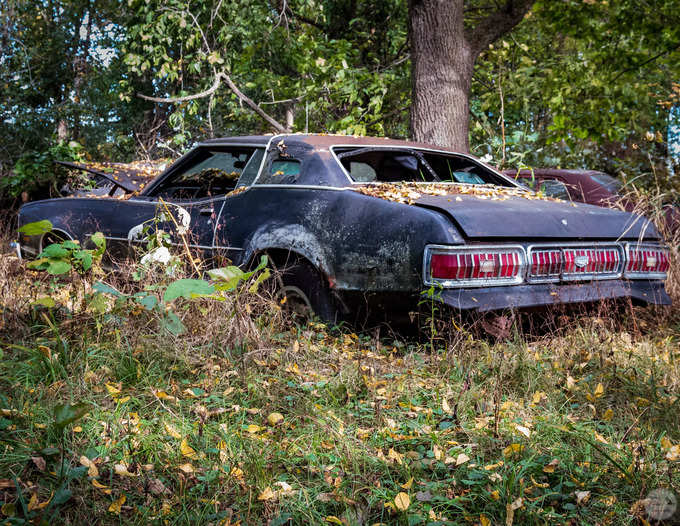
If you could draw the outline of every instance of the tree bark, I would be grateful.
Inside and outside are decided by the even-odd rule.
[[[469,96],[474,60],[471,49],[465,37],[463,19],[463,0],[412,0],[410,4],[410,32],[412,51],[412,98],[411,133],[414,140],[452,148],[461,151],[468,151],[468,132]]]
[[[409,34],[411,42],[412,75],[411,135],[414,140],[451,148],[463,152],[469,151],[469,96],[475,62],[480,53],[496,40],[513,29],[530,9],[535,0],[506,0],[499,8],[478,22],[474,27],[466,28],[464,21],[464,0],[409,0]]]

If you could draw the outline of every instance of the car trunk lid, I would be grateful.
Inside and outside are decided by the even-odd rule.
[[[510,196],[501,199],[487,198],[471,195],[454,195],[441,196],[424,196],[415,201],[415,205],[443,212],[453,220],[467,238],[474,239],[560,239],[581,240],[658,239],[658,234],[652,223],[643,217],[625,212],[579,203],[561,202]]]

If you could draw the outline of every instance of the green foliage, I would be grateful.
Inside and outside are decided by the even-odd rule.
[[[667,139],[670,112],[660,104],[672,97],[674,80],[679,76],[680,29],[676,3],[668,0],[656,0],[642,4],[633,1],[611,2],[584,2],[580,0],[569,0],[562,2],[538,1],[530,14],[507,38],[496,43],[481,56],[476,68],[472,102],[473,122],[471,128],[475,153],[491,155],[496,162],[505,161],[505,166],[546,166],[599,169],[615,174],[621,171],[638,173],[653,170],[664,173],[673,161],[669,158]],[[500,129],[501,118],[505,124],[505,154]]]
[[[215,288],[209,283],[203,280],[195,279],[180,279],[171,283],[166,289],[163,298],[163,302],[171,302],[176,299],[181,297],[187,299],[209,296],[215,292]]]
[[[72,269],[81,274],[90,270],[94,263],[99,263],[104,253],[106,245],[104,235],[99,232],[92,235],[90,239],[95,248],[91,249],[83,249],[77,241],[67,240],[49,245],[39,254],[37,259],[27,263],[27,267],[36,270],[46,270],[49,274],[56,275],[68,274]],[[41,228],[46,228],[49,221],[40,221],[22,226],[33,233]]]
[[[52,231],[53,227],[52,223],[48,220],[40,220],[40,221],[29,223],[24,225],[18,229],[18,233],[23,233],[30,236],[41,235]]]
[[[54,407],[54,425],[61,433],[66,426],[74,423],[82,418],[91,411],[92,407],[86,403],[80,403],[75,405],[65,404],[59,404]]]
[[[16,198],[24,192],[34,196],[60,196],[59,187],[65,183],[67,174],[66,168],[55,164],[55,161],[83,161],[81,144],[72,141],[68,143],[61,142],[39,152],[31,151],[24,154],[18,159],[10,175],[0,179],[0,194]]]

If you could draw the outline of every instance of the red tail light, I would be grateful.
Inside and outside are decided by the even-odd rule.
[[[473,247],[435,247],[426,248],[425,267],[426,284],[440,284],[444,286],[486,286],[522,283],[525,265],[524,250],[520,247],[479,246]]]
[[[562,251],[559,249],[539,249],[530,251],[531,257],[531,265],[529,273],[530,279],[553,280],[558,280],[562,270]]]
[[[632,279],[639,278],[661,279],[665,278],[670,267],[669,255],[669,251],[663,247],[648,245],[631,244],[626,244],[626,250],[627,260],[625,272],[625,276]]]

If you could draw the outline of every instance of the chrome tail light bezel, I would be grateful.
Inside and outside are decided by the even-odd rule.
[[[424,285],[448,288],[483,287],[546,283],[562,283],[619,279],[624,278],[632,280],[665,280],[668,272],[657,272],[627,271],[630,250],[649,250],[662,251],[668,261],[670,256],[668,247],[660,243],[606,242],[566,242],[564,243],[540,243],[527,245],[511,244],[489,244],[449,245],[431,244],[425,246],[422,273]],[[516,253],[519,262],[517,273],[510,277],[497,276],[492,278],[446,279],[432,277],[431,270],[432,254],[462,255],[481,252],[492,253]],[[565,250],[588,250],[593,251],[614,250],[618,257],[615,269],[607,272],[579,272],[565,273]],[[540,251],[560,251],[561,257],[559,275],[532,277],[533,254]],[[612,264],[605,259],[604,264]]]
[[[630,243],[624,243],[623,247],[625,252],[625,260],[623,270],[624,277],[628,279],[648,279],[652,280],[657,279],[666,280],[668,273],[667,271],[661,272],[629,271],[627,267],[630,261],[630,256],[631,250],[650,250],[664,252],[666,260],[670,263],[670,251],[668,247],[661,244],[639,243]]]
[[[552,244],[536,244],[527,246],[527,258],[528,262],[527,283],[539,283],[585,281],[596,280],[617,279],[622,277],[625,264],[624,258],[625,254],[624,250],[620,243],[610,242],[597,242],[593,243],[571,242],[566,243]],[[614,249],[618,255],[618,260],[616,270],[611,272],[589,273],[568,273],[564,271],[565,250],[601,250]],[[540,277],[533,277],[530,275],[533,253],[541,250],[560,250],[562,257],[562,264],[559,276],[553,276],[548,278]]]
[[[520,284],[524,282],[526,271],[526,253],[523,245],[509,244],[490,244],[486,245],[463,245],[459,246],[441,245],[426,245],[423,263],[423,275],[424,283],[429,286],[440,286],[444,288],[478,287],[489,286],[503,286]],[[454,280],[431,277],[431,262],[433,254],[462,255],[484,251],[490,252],[497,252],[512,253],[518,255],[518,271],[515,275],[508,277],[495,277],[490,280],[486,277]]]

